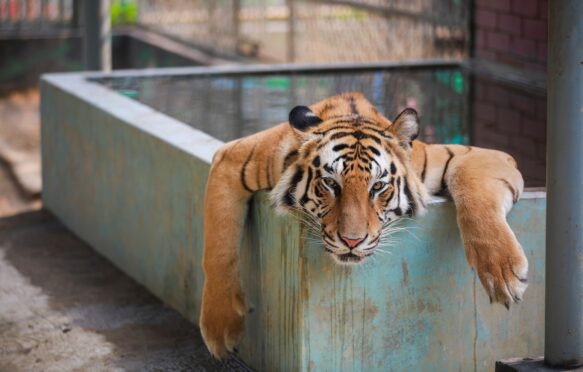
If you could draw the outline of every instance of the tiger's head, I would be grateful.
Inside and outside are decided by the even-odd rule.
[[[317,228],[326,249],[340,264],[357,264],[373,254],[389,225],[403,216],[411,216],[424,212],[427,198],[427,191],[411,167],[410,158],[413,140],[417,137],[419,129],[417,112],[409,108],[402,111],[392,123],[377,112],[371,104],[359,95],[345,94],[339,98],[347,103],[348,107],[333,107],[319,104],[313,105],[313,110],[305,106],[297,106],[290,111],[289,122],[301,145],[289,163],[271,194],[271,198],[279,211],[295,211],[307,216],[308,224]]]

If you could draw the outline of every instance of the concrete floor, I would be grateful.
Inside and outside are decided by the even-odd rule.
[[[224,363],[212,359],[203,344],[198,330],[173,310],[165,306],[157,299],[74,236],[48,212],[41,210],[0,218],[0,371],[140,370],[161,371],[207,370],[212,371],[249,370],[241,361],[234,357]]]
[[[24,168],[39,170],[38,157],[38,95],[33,92],[0,99],[0,141],[0,165],[0,371],[190,371],[250,371],[236,356],[224,362],[215,361],[207,351],[197,328],[165,305],[67,230],[54,216],[42,209],[38,193],[32,192],[21,181],[32,173],[18,173],[12,159],[24,159]],[[8,158],[1,155],[15,152],[7,150],[7,146],[24,156]]]

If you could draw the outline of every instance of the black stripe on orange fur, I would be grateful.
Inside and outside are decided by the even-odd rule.
[[[455,156],[453,152],[446,146],[445,148],[448,153],[449,157],[445,164],[442,175],[441,180],[441,189],[440,193],[442,193],[446,191],[447,185],[445,179],[446,173],[448,169],[449,164],[452,158]]]

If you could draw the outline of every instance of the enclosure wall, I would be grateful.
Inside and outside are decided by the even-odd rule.
[[[256,310],[246,317],[246,333],[240,349],[243,360],[257,370],[420,370],[492,370],[495,360],[516,355],[538,356],[543,352],[545,203],[544,194],[539,192],[519,201],[509,215],[510,224],[524,248],[529,261],[529,286],[523,302],[507,311],[503,306],[490,305],[487,295],[466,261],[457,226],[453,203],[445,201],[432,204],[426,217],[402,225],[407,229],[393,236],[395,244],[383,244],[376,258],[359,267],[345,267],[334,264],[314,237],[307,236],[298,222],[291,218],[276,216],[262,193],[251,203],[241,250],[241,269],[248,302]],[[45,76],[42,85],[43,202],[46,206],[74,232],[111,261],[193,322],[197,322],[203,281],[201,266],[203,198],[210,160],[220,142],[148,107],[74,74]]]

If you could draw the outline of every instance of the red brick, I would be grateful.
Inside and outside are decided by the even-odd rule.
[[[517,161],[518,167],[527,183],[530,185],[539,187],[544,185],[545,163],[544,161],[536,160],[530,157],[516,154],[512,154]]]
[[[484,49],[478,49],[480,50],[476,50],[476,57],[483,59],[491,60],[494,61],[498,60],[497,55],[495,52]]]
[[[491,130],[484,127],[481,122],[478,121],[474,116],[472,124],[472,135],[473,139],[480,139],[484,131]]]
[[[523,23],[524,32],[523,34],[526,38],[533,39],[539,41],[546,41],[548,36],[547,35],[547,23],[546,21],[526,19]]]
[[[494,105],[482,102],[478,102],[475,106],[474,111],[476,119],[483,123],[493,123],[496,119],[496,109]]]
[[[496,56],[498,57],[496,61],[500,63],[502,63],[510,65],[516,68],[522,68],[524,64],[523,61],[521,61],[515,56],[508,53],[501,53]]]
[[[485,48],[486,44],[486,42],[485,37],[486,39],[485,31],[481,30],[482,29],[477,29],[475,32],[474,36],[475,48],[477,49],[481,49]]]
[[[477,10],[476,13],[476,24],[481,27],[487,29],[495,29],[496,27],[496,17],[497,19],[496,13],[490,10]]]
[[[532,158],[536,158],[536,143],[533,139],[520,136],[512,136],[510,139],[510,146],[512,153],[520,154]]]
[[[531,138],[538,142],[544,142],[546,139],[546,121],[538,119],[527,117],[522,117],[522,131],[525,137]]]
[[[509,123],[499,123],[497,131],[498,131],[507,135],[513,136],[517,135],[521,135],[521,129],[520,125],[513,124]]]
[[[509,92],[505,89],[504,89],[499,86],[493,84],[488,86],[487,93],[486,97],[488,101],[497,104],[498,107],[503,106],[507,106],[509,101]]]
[[[537,15],[538,11],[538,4],[539,0],[512,0],[512,12],[515,14],[525,16],[533,17]]]
[[[512,125],[520,127],[521,121],[521,116],[519,111],[509,108],[498,108],[497,113],[497,121],[501,123],[505,126],[506,125]]]
[[[483,132],[479,138],[476,135],[476,144],[479,146],[496,149],[503,150],[507,150],[508,148],[510,136],[506,134],[503,134],[496,130],[492,129],[491,130],[487,130]]]
[[[527,70],[537,71],[541,73],[546,73],[547,70],[546,65],[546,61],[544,62],[538,62],[528,63],[524,63],[524,69]]]
[[[498,51],[507,52],[509,49],[509,36],[506,34],[498,32],[493,32],[491,31],[487,33],[487,45],[490,49]]]
[[[498,24],[498,29],[502,31],[506,31],[512,34],[519,35],[522,33],[522,22],[520,18],[516,16],[504,14],[498,15],[498,19],[497,26]]]
[[[545,43],[539,42],[537,45],[537,59],[542,62],[546,62],[547,58],[548,48],[548,46],[546,42]]]
[[[486,97],[486,90],[487,84],[486,84],[481,80],[477,78],[476,78],[474,82],[474,98],[473,96],[474,101],[481,101],[485,99]]]
[[[518,38],[513,38],[511,44],[511,51],[515,54],[526,57],[530,58],[534,58],[537,56],[536,43],[530,39]]]
[[[476,9],[482,8],[487,8],[502,11],[509,11],[510,9],[510,0],[477,0],[477,5]]]
[[[542,120],[546,122],[547,118],[546,101],[542,100],[541,101],[536,107],[537,114],[536,115],[537,118]]]
[[[537,101],[539,100],[534,100],[533,98],[523,94],[516,92],[512,92],[510,95],[510,107],[518,110],[522,113],[533,116],[536,114],[536,105],[541,103]]]
[[[539,143],[536,144],[536,149],[537,159],[539,160],[546,161],[546,141]]]
[[[548,19],[548,1],[544,0],[541,0],[539,3],[539,16],[540,18],[545,20]]]
[[[521,131],[521,119],[519,111],[505,108],[499,108],[497,112],[497,126],[501,132],[512,134],[519,134]]]

